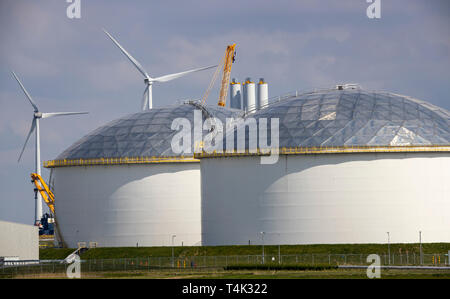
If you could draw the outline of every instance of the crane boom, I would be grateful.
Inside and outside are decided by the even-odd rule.
[[[54,199],[54,195],[48,186],[40,175],[36,173],[32,173],[31,176],[32,181],[35,186],[37,191],[39,192],[46,203],[53,214],[55,213],[54,203],[55,203]]]
[[[232,44],[232,45],[227,46],[225,57],[221,87],[219,95],[219,98],[218,105],[224,107],[226,104],[226,100],[230,78],[232,64],[234,61],[235,48],[236,44]]]
[[[201,101],[201,104],[204,105],[221,69],[222,69],[222,79],[221,88],[219,94],[219,98],[218,105],[222,107],[226,105],[226,99],[228,91],[228,85],[230,80],[231,68],[232,64],[235,59],[235,50],[236,44],[231,44],[233,45],[228,45],[224,55],[221,62],[218,66],[204,95]]]

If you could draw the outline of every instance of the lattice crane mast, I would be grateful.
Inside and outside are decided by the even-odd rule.
[[[233,45],[228,45],[222,60],[221,64],[219,64],[205,93],[200,104],[204,105],[221,69],[222,69],[222,78],[221,87],[219,95],[218,105],[224,107],[226,104],[226,100],[228,92],[228,87],[230,80],[231,70],[232,64],[235,60],[235,52],[236,44],[231,44]]]

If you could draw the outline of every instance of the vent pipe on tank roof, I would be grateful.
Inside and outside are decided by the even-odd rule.
[[[259,110],[265,108],[268,104],[268,85],[264,80],[264,78],[260,78],[258,85],[258,90],[257,105],[257,109]]]
[[[251,81],[251,78],[247,78],[245,81],[244,90],[244,100],[245,104],[244,109],[246,111],[255,111],[257,107],[256,106],[256,100],[255,83]]]
[[[243,105],[242,104],[242,97],[241,84],[238,82],[237,82],[235,78],[233,78],[231,83],[230,84],[230,108],[238,109],[242,109]]]

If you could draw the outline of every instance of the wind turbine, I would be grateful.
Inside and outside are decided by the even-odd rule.
[[[217,65],[200,68],[190,70],[182,72],[171,74],[166,75],[154,78],[150,77],[149,75],[138,61],[133,57],[121,46],[117,40],[113,37],[104,29],[103,30],[105,33],[121,51],[125,55],[144,77],[144,82],[146,85],[143,96],[142,106],[142,110],[152,109],[152,86],[155,82],[159,83],[166,82],[179,78],[191,73],[209,69],[212,68],[217,67]]]
[[[35,170],[37,174],[41,175],[40,154],[40,132],[39,125],[40,119],[48,118],[58,116],[71,115],[82,114],[86,114],[89,112],[62,112],[44,113],[40,112],[36,104],[32,99],[30,95],[25,88],[17,76],[13,71],[12,74],[16,80],[25,94],[30,103],[34,109],[33,118],[30,129],[27,136],[23,147],[18,159],[18,163],[20,161],[28,141],[33,131],[36,131],[35,138],[36,136],[35,151]],[[41,219],[42,215],[42,199],[40,193],[36,191],[35,202],[35,225],[38,225]]]

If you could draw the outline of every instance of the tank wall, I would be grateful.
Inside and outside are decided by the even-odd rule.
[[[201,159],[202,187],[202,228],[204,245],[248,244],[262,244],[261,232],[265,232],[264,244],[372,243],[387,243],[387,231],[392,243],[410,243],[419,241],[419,231],[422,231],[422,242],[450,242],[450,155],[446,153],[380,153],[376,154],[354,154],[281,156],[275,165],[260,165],[260,157],[242,157]]]
[[[98,246],[171,246],[171,236],[175,234],[174,245],[200,245],[201,237],[200,204],[200,172],[198,163],[163,163],[162,164],[77,167],[55,168],[55,209],[60,230],[68,247],[76,247],[78,242],[98,242]]]

